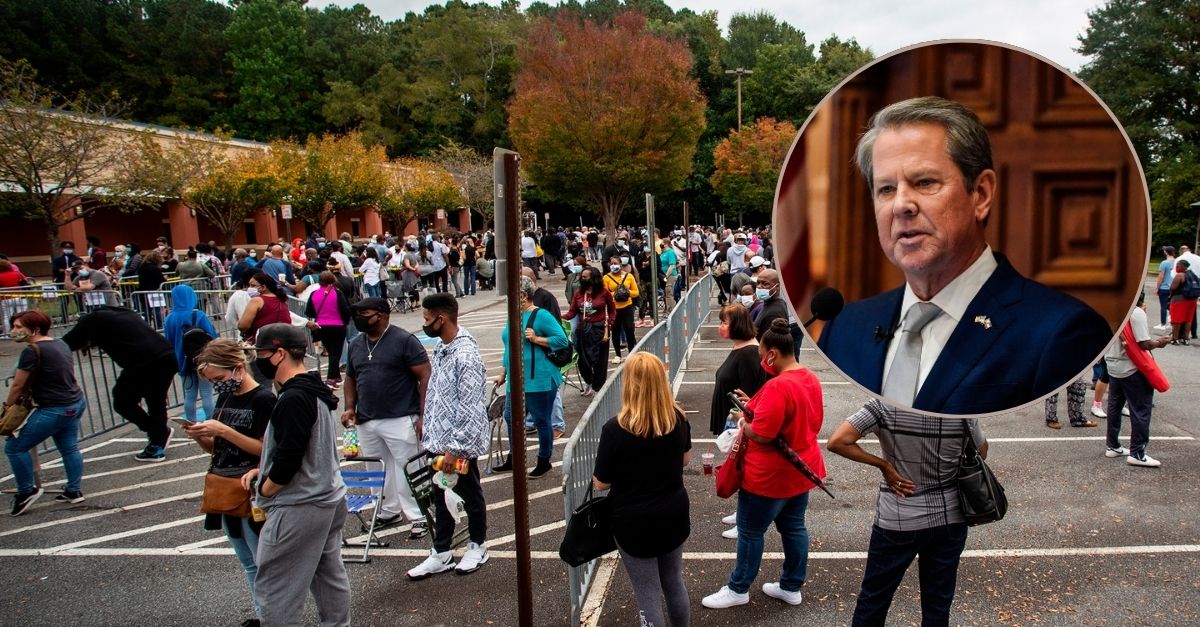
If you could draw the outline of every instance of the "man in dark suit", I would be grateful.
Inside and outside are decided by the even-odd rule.
[[[1107,322],[1084,302],[1020,276],[1004,256],[992,251],[984,236],[998,183],[987,133],[973,112],[957,103],[933,96],[897,102],[878,112],[858,145],[856,160],[871,190],[880,244],[885,254],[906,276],[905,286],[849,305],[823,328],[818,345],[828,358],[850,378],[895,404],[938,413],[977,414],[1009,410],[1052,392],[1092,364],[1114,335]]]

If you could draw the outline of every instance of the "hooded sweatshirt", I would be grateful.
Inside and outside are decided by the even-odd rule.
[[[261,459],[262,476],[284,487],[272,497],[257,496],[258,506],[266,510],[278,506],[310,504],[321,506],[333,506],[343,501],[346,491],[339,467],[336,437],[337,423],[332,413],[339,401],[316,374],[307,373],[293,377],[283,384],[264,437]]]
[[[183,335],[192,328],[200,328],[214,338],[219,335],[205,314],[196,308],[198,298],[193,288],[186,285],[177,285],[172,290],[172,309],[164,321],[163,330],[163,335],[172,345],[176,359],[179,374],[183,375],[188,374],[189,369],[183,349]]]
[[[729,263],[731,272],[746,266],[745,254],[749,248],[743,243],[735,243],[733,243],[727,253],[727,259]]]

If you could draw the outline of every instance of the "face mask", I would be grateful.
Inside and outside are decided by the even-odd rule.
[[[212,384],[214,391],[219,394],[231,394],[239,390],[244,380],[240,378],[232,378],[219,381],[213,381]]]
[[[775,377],[778,373],[777,369],[775,368],[774,361],[768,357],[764,357],[760,363],[763,370],[768,374]]]
[[[255,363],[260,372],[268,379],[274,380],[278,370],[278,365],[271,363],[271,357],[262,358],[256,358]]]
[[[249,253],[249,257],[252,259],[256,258],[257,254],[253,251]]]
[[[582,268],[582,266],[576,265],[571,265],[570,269],[572,273],[577,273],[581,272]]]
[[[580,279],[579,284],[581,289],[586,290],[591,287],[592,283],[591,279]]]
[[[719,336],[724,339],[730,339],[730,334],[728,326],[722,322],[718,329]]]
[[[771,296],[771,290],[766,288],[757,288],[755,292],[755,296],[758,300],[763,301],[768,300]]]
[[[428,337],[432,338],[436,338],[440,336],[440,329],[436,329],[432,323],[428,325],[423,325],[422,330]]]
[[[630,262],[630,258],[628,257],[621,257],[621,263],[624,265],[628,265]]]
[[[19,329],[13,329],[10,334],[10,339],[15,342],[28,342],[30,335],[27,330]]]
[[[621,265],[610,265],[610,268],[611,272],[615,274],[619,272],[620,272]]]
[[[64,248],[63,250],[63,254],[66,255],[70,255],[74,253],[74,250],[71,248]]]
[[[739,301],[748,309],[753,305],[755,301],[755,297],[751,295],[743,295],[739,297]]]
[[[643,250],[645,251],[643,252],[648,252],[650,251],[650,247],[648,246],[644,246]]]
[[[623,247],[627,246],[626,245],[626,241],[624,240],[618,240],[618,246]]]
[[[325,248],[325,243],[318,243],[318,249],[322,249]]]
[[[353,321],[354,327],[361,332],[367,332],[372,324],[373,316],[354,316]]]
[[[80,270],[79,272],[79,276],[83,278],[89,277],[90,273],[88,270]]]
[[[245,291],[252,298],[260,296],[260,291],[256,288],[250,288]]]

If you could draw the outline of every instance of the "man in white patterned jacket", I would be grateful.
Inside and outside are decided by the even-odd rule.
[[[456,520],[445,504],[444,492],[435,485],[432,496],[435,506],[433,545],[430,557],[407,573],[410,579],[419,580],[454,568],[457,574],[471,574],[489,559],[486,547],[486,507],[476,457],[486,454],[489,442],[489,427],[486,411],[486,384],[485,368],[476,339],[457,324],[458,306],[453,294],[441,293],[428,296],[423,301],[424,332],[429,336],[440,338],[432,354],[431,372],[425,404],[422,445],[430,456],[445,455],[448,468],[458,460],[467,460],[466,472],[458,474],[454,491],[462,499],[467,517],[470,540],[466,551],[456,566],[450,549]]]

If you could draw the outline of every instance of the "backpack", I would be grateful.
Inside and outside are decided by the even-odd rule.
[[[207,345],[214,338],[206,331],[200,327],[196,326],[195,319],[197,311],[193,311],[193,316],[190,328],[182,335],[182,347],[185,358],[185,366],[188,371],[195,370],[196,365],[195,360],[198,355]]]
[[[568,343],[567,347],[553,351],[546,347],[543,348],[547,357],[556,367],[561,368],[570,364],[574,358],[574,349],[572,344]],[[526,328],[532,328],[534,322],[541,309],[536,307],[527,322]]]
[[[622,275],[617,288],[614,293],[614,300],[619,303],[629,302],[631,296],[630,292],[626,286],[625,281],[628,275],[627,273]]]
[[[1191,299],[1200,298],[1200,278],[1189,269],[1186,272],[1184,282],[1181,287],[1181,292],[1185,299]]]

